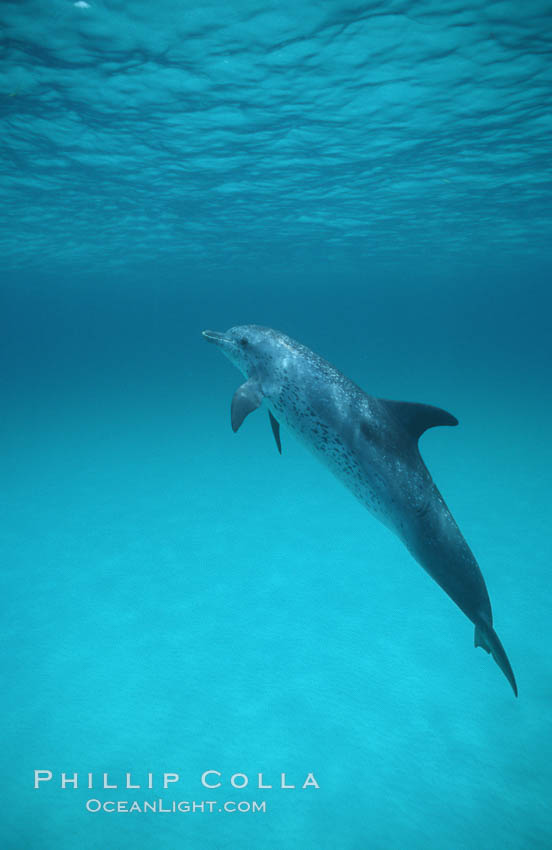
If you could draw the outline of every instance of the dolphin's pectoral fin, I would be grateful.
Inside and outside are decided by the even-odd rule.
[[[513,690],[516,697],[518,696],[517,686],[514,674],[505,651],[498,636],[492,627],[486,622],[480,622],[475,626],[474,641],[474,646],[483,648],[488,654],[492,654],[493,658],[508,680]]]
[[[269,409],[269,416],[272,429],[278,450],[281,455],[282,451],[280,435],[280,427],[279,423],[275,418]]]
[[[233,431],[237,432],[247,415],[259,407],[262,401],[262,394],[257,381],[249,379],[236,390],[232,399],[231,408],[231,422]]]
[[[454,426],[458,424],[457,418],[443,409],[429,405],[416,403],[393,401],[381,399],[381,401],[388,409],[402,424],[411,435],[416,440],[429,428],[436,426],[443,425]]]

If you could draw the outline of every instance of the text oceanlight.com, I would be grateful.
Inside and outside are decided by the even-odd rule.
[[[126,813],[163,813],[167,814],[184,813],[205,813],[226,812],[266,812],[267,801],[253,801],[243,800],[237,801],[227,800],[222,802],[214,800],[204,801],[166,801],[162,799],[147,801],[136,801],[114,800],[101,801],[94,798],[86,801],[86,808],[89,812]]]

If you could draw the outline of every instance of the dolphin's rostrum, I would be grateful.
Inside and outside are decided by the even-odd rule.
[[[436,425],[457,425],[457,419],[445,411],[429,405],[385,400],[369,396],[330,364],[308,348],[275,330],[255,325],[241,325],[222,333],[204,330],[203,335],[219,347],[247,379],[235,392],[231,407],[232,429],[237,431],[248,414],[266,401],[277,448],[281,451],[279,421],[284,422],[347,486],[374,515],[397,534],[411,553],[475,625],[475,644],[490,652],[517,695],[517,686],[511,666],[493,625],[491,605],[483,576],[474,557],[422,460],[418,448],[418,439],[425,430]]]

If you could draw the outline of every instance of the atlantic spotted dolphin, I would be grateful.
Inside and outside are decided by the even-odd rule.
[[[208,330],[202,332],[207,340],[217,345],[247,379],[235,392],[231,406],[232,430],[237,431],[247,415],[266,402],[273,434],[281,453],[280,422],[284,422],[334,473],[374,515],[399,537],[413,556],[475,625],[475,645],[490,653],[508,680],[517,697],[517,686],[511,666],[493,625],[491,605],[484,579],[476,561],[424,463],[418,450],[418,440],[427,429],[439,425],[458,425],[457,419],[446,411],[430,405],[386,400],[370,396],[320,356],[281,332],[255,325],[241,325],[222,333]]]

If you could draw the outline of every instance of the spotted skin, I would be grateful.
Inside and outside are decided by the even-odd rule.
[[[249,381],[239,389],[249,388],[255,399],[262,398],[275,418],[290,430],[341,480],[375,517],[396,533],[415,558],[476,626],[475,642],[493,655],[517,694],[517,685],[507,657],[492,626],[492,611],[484,579],[476,561],[417,450],[419,433],[435,424],[457,424],[456,418],[441,410],[421,405],[403,405],[370,396],[319,355],[281,332],[255,325],[241,325],[222,333],[204,331],[206,339],[217,344]],[[429,420],[414,430],[409,415],[419,410]]]

